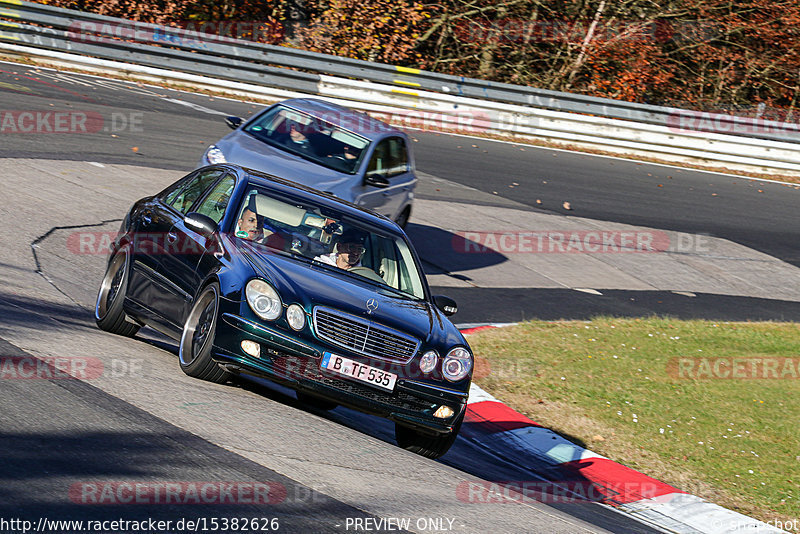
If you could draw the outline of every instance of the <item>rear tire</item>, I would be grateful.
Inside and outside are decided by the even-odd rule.
[[[230,372],[223,370],[211,357],[211,353],[217,325],[219,306],[219,285],[215,282],[203,288],[186,320],[180,342],[179,355],[180,368],[189,376],[217,383],[225,383],[233,376]]]
[[[397,423],[395,425],[395,436],[397,443],[400,447],[430,459],[435,459],[440,457],[448,451],[456,439],[465,415],[462,415],[454,425],[453,429],[449,434],[443,435],[429,435]]]
[[[130,275],[130,247],[126,244],[116,252],[109,263],[98,293],[95,311],[95,317],[98,327],[105,331],[119,335],[130,337],[134,336],[138,331],[140,326],[127,321],[123,306]]]
[[[302,403],[313,408],[323,411],[328,411],[334,409],[339,406],[337,403],[309,394],[297,391],[296,394],[298,400]]]

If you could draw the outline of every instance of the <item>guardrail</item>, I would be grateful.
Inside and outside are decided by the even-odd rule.
[[[36,55],[65,54],[104,59],[107,69],[119,64],[124,71],[136,71],[146,67],[169,78],[181,78],[181,73],[201,77],[212,85],[248,87],[257,93],[266,87],[339,99],[354,107],[395,117],[408,117],[408,110],[438,115],[439,121],[458,127],[468,113],[477,130],[489,133],[510,134],[594,147],[615,152],[648,154],[675,160],[698,160],[764,172],[800,172],[799,125],[721,115],[709,115],[687,110],[646,105],[465,78],[251,42],[15,0],[0,0],[0,17],[13,22],[0,23],[0,49]]]

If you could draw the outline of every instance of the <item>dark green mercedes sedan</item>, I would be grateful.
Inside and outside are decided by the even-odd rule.
[[[440,456],[450,448],[463,421],[473,366],[473,355],[463,336],[447,317],[456,312],[456,304],[448,297],[431,295],[418,258],[402,229],[391,220],[322,192],[235,165],[223,164],[200,168],[157,194],[137,201],[126,215],[113,247],[97,299],[95,316],[100,329],[131,337],[145,324],[178,340],[180,367],[188,376],[224,383],[235,375],[263,377],[294,389],[299,399],[317,409],[331,409],[341,405],[394,420],[398,445],[433,459]]]

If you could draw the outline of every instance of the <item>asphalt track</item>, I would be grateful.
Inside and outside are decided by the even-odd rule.
[[[47,246],[58,247],[50,230],[113,222],[135,198],[149,194],[193,167],[206,145],[229,131],[220,119],[223,114],[247,115],[260,107],[234,101],[0,64],[2,110],[28,111],[71,110],[99,113],[106,129],[126,122],[128,127],[87,134],[11,134],[0,137],[0,158],[43,160],[35,164],[0,160],[6,200],[0,209],[1,239],[9,251],[0,262],[0,344],[4,357],[68,355],[99,357],[108,369],[136,365],[140,371],[105,375],[90,383],[68,380],[9,381],[0,391],[3,454],[7,467],[1,475],[0,513],[4,517],[78,518],[216,516],[264,517],[265,507],[242,503],[232,506],[76,506],[67,489],[94,480],[275,482],[286,489],[287,498],[266,510],[281,518],[287,532],[345,531],[345,518],[399,516],[457,518],[457,532],[648,532],[652,530],[595,504],[533,504],[519,507],[479,505],[457,501],[455,487],[465,480],[537,480],[536,465],[519,466],[462,438],[440,462],[430,462],[394,448],[390,424],[340,408],[327,415],[305,410],[286,391],[249,384],[218,386],[187,379],[177,369],[174,345],[146,330],[138,340],[125,340],[97,331],[88,312],[103,258],[69,256],[57,250],[45,255]],[[532,212],[563,214],[562,202],[571,202],[570,215],[724,237],[796,265],[798,260],[792,237],[799,228],[795,188],[653,165],[416,132],[415,152],[420,171],[469,187],[461,192],[482,206],[527,205]],[[688,299],[670,292],[616,290],[593,296],[570,289],[441,287],[460,302],[459,322],[504,321],[535,317],[587,317],[599,312],[620,315],[664,314],[735,319],[798,319],[798,302],[709,294]],[[420,199],[441,202],[451,200],[453,192],[421,184]],[[135,174],[137,168],[152,169],[154,174]],[[410,227],[412,237],[425,229]]]

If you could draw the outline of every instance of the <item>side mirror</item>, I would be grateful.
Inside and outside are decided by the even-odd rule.
[[[240,117],[233,116],[229,116],[225,118],[225,123],[232,129],[236,129],[245,121]]]
[[[185,216],[184,221],[185,225],[200,234],[206,237],[213,235],[218,229],[217,223],[212,219],[209,216],[195,212],[190,212]]]
[[[374,171],[367,174],[364,179],[364,184],[380,188],[385,188],[389,187],[390,183],[384,174]]]
[[[437,308],[441,310],[446,316],[451,316],[456,313],[458,309],[457,304],[453,299],[443,295],[433,295],[433,301]]]

